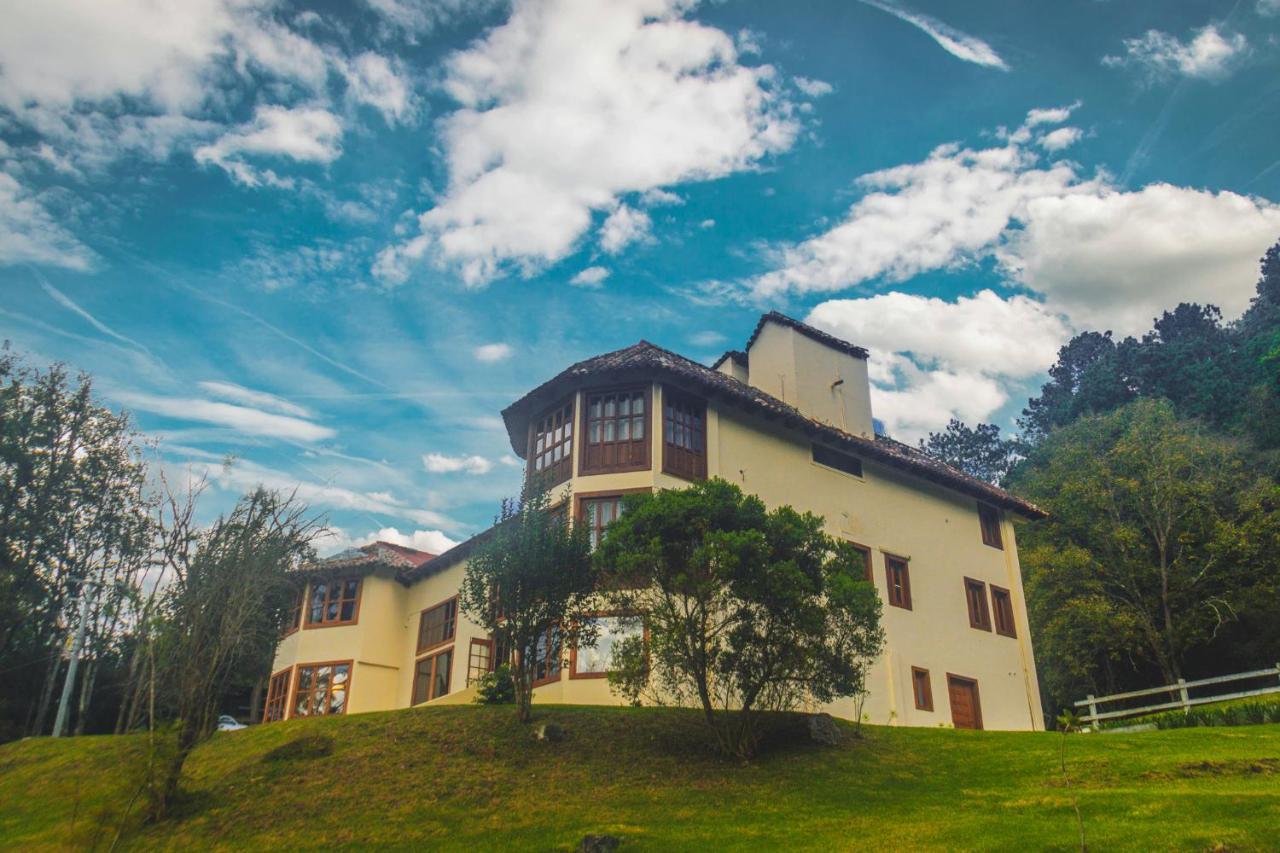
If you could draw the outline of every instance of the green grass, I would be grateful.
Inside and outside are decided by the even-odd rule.
[[[401,847],[408,849],[571,850],[585,833],[610,833],[624,837],[625,849],[831,849],[1078,850],[1071,795],[1077,793],[1092,850],[1266,850],[1280,843],[1280,725],[1132,733],[1073,735],[1066,742],[1071,787],[1064,786],[1057,761],[1061,735],[864,727],[864,736],[824,750],[783,731],[750,766],[724,761],[706,750],[695,714],[673,710],[566,707],[536,708],[539,719],[563,724],[570,736],[558,744],[535,743],[508,708],[442,707],[324,719],[298,720],[215,736],[190,759],[186,799],[171,819],[130,834],[124,848],[177,850]],[[131,769],[145,755],[144,737],[29,740],[0,747],[0,846],[35,851],[84,846],[107,825],[105,850],[131,788]]]
[[[1107,721],[1101,728],[1110,729],[1139,725],[1152,724],[1161,729],[1166,729],[1209,726],[1242,726],[1269,723],[1280,723],[1280,695],[1271,695],[1230,700],[1193,706],[1189,711],[1178,709],[1136,717]]]

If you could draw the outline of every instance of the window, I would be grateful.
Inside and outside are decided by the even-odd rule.
[[[560,680],[560,675],[562,667],[562,653],[560,632],[558,627],[554,627],[545,634],[539,637],[533,650],[532,685],[538,686]]]
[[[571,397],[568,401],[558,405],[533,424],[530,440],[529,465],[532,473],[547,477],[547,487],[556,485],[568,479],[572,474],[573,430],[574,426],[573,401]]]
[[[575,648],[571,654],[570,678],[582,678],[605,677],[610,670],[613,652],[616,645],[625,639],[644,636],[643,622],[640,617],[628,615],[603,615],[594,617],[592,621],[599,627],[596,641],[592,645]]]
[[[287,636],[300,628],[306,599],[306,587],[304,586],[298,590],[293,602],[283,636]]]
[[[592,550],[596,548],[602,540],[605,529],[622,513],[621,495],[611,495],[602,497],[590,498],[582,498],[580,516],[587,526]]]
[[[999,510],[989,505],[978,503],[978,512],[983,544],[1002,550],[1002,542],[1000,524],[1000,514]]]
[[[1006,589],[992,585],[991,593],[994,615],[995,630],[998,634],[1009,637],[1016,637],[1014,614],[1011,593]]]
[[[705,479],[707,468],[706,435],[706,402],[663,388],[663,472],[691,480]]]
[[[341,714],[345,712],[352,663],[348,661],[339,663],[307,664],[298,666],[292,716],[299,717],[307,716]]]
[[[422,611],[420,618],[417,652],[421,653],[429,649],[453,640],[455,635],[457,616],[457,600],[456,596],[440,604]]]
[[[493,649],[493,641],[488,639],[473,638],[470,642],[466,681],[466,685],[470,686],[475,683],[486,674],[494,670]]]
[[[450,686],[450,675],[453,659],[453,649],[450,648],[419,660],[416,665],[411,704],[416,705],[448,694]]]
[[[642,388],[591,393],[585,394],[585,437],[581,467],[581,473],[595,473],[615,471],[642,470],[650,467],[647,419],[649,390]]]
[[[812,460],[817,464],[855,476],[862,477],[863,473],[861,460],[854,456],[823,446],[815,444],[812,447]]]
[[[870,548],[856,543],[850,543],[856,553],[856,562],[854,568],[855,574],[861,574],[864,579],[869,583],[873,582],[872,554]]]
[[[908,563],[906,559],[886,554],[885,559],[889,605],[906,609],[912,609]]]
[[[915,707],[920,710],[934,711],[929,671],[918,667],[911,667]]]
[[[972,628],[987,631],[991,631],[991,621],[986,598],[986,584],[966,577],[964,581],[969,619]]]
[[[285,719],[287,707],[291,669],[286,669],[272,676],[269,682],[263,719],[264,722],[279,721]]]
[[[358,577],[313,584],[311,588],[310,604],[306,627],[329,626],[356,623],[361,582]]]

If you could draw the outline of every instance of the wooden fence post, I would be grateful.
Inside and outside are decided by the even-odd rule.
[[[1188,690],[1185,685],[1186,683],[1185,678],[1179,678],[1178,681],[1180,697],[1183,707],[1185,713],[1189,713],[1190,706]]]
[[[1089,702],[1089,709],[1090,721],[1096,723],[1097,711],[1097,706],[1095,700],[1095,696],[1092,694],[1088,694],[1086,698]]]

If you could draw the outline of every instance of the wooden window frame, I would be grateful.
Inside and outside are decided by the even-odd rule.
[[[447,648],[433,647],[435,651],[416,657],[414,663],[414,675],[410,700],[412,708],[443,697],[452,694],[452,672],[457,663],[454,655],[455,647],[451,645]],[[435,682],[439,660],[446,654],[450,656],[448,666],[445,672],[445,691],[439,695],[433,696],[429,695],[421,701],[414,701],[417,695],[421,676],[420,668],[423,663],[431,661],[431,671],[429,675],[429,691]]]
[[[539,484],[551,488],[569,480],[573,475],[573,459],[576,449],[573,445],[580,443],[581,436],[574,434],[578,427],[576,420],[576,394],[571,394],[554,405],[550,406],[530,422],[528,429],[528,438],[526,448],[526,462],[527,474],[531,479],[546,476],[548,481]],[[561,424],[569,427],[568,433],[562,436],[561,440],[545,445],[543,452],[550,450],[553,454],[555,446],[570,443],[570,447],[560,460],[551,462],[547,467],[540,470],[536,469],[537,460],[541,454],[537,452],[536,441],[539,434],[539,427],[548,419],[565,413],[566,408],[568,412]]]
[[[291,620],[281,635],[281,640],[300,630],[308,613],[308,592],[309,584],[304,583],[298,593],[295,604],[291,609]]]
[[[578,474],[582,476],[652,470],[653,417],[652,400],[652,385],[631,384],[627,385],[593,388],[582,392],[580,423],[580,433],[577,438],[580,450]],[[590,441],[590,416],[592,397],[641,392],[644,403],[644,436],[640,443],[629,439],[627,445],[641,444],[641,461],[625,465],[591,465],[589,461],[590,447],[606,444],[598,441],[594,446]],[[609,444],[624,444],[616,441]]]
[[[1012,595],[1009,589],[991,584],[990,589],[992,604],[992,616],[995,632],[1000,635],[1016,639],[1017,635],[1015,614]],[[997,599],[1002,595],[1005,606],[1003,609]]]
[[[981,535],[983,544],[996,549],[1003,550],[1001,523],[1001,514],[999,509],[986,503],[979,502],[977,506]]]
[[[820,467],[859,479],[864,479],[864,468],[861,458],[851,453],[833,448],[827,445],[816,443],[811,443],[811,463]],[[823,451],[833,454],[837,457],[843,457],[855,463],[856,472],[845,469],[829,463],[821,461],[817,458],[819,451]]]
[[[910,559],[897,554],[884,553],[887,591],[887,602],[892,606],[909,611],[913,609],[910,580]],[[895,588],[893,563],[900,563],[902,567],[902,593],[900,597],[895,595]]]
[[[269,680],[267,694],[265,699],[262,719],[263,723],[283,721],[289,718],[290,702],[292,697],[293,675],[291,666],[272,674]],[[271,715],[272,706],[278,703],[279,716],[274,718]],[[282,685],[282,692],[276,692],[278,683]]]
[[[706,480],[708,454],[707,403],[705,399],[664,385],[662,391],[662,473],[691,481]],[[667,440],[668,426],[671,425],[673,434],[676,420],[674,410],[667,407],[685,403],[696,417],[700,410],[699,431],[701,442],[701,452],[679,446]],[[688,465],[683,464],[684,459],[691,460]]]
[[[465,678],[466,682],[464,686],[469,687],[478,682],[481,677],[496,670],[495,657],[495,641],[490,638],[472,637],[468,645],[467,664]],[[487,649],[487,665],[473,678],[473,668],[472,664],[475,647],[482,647]]]
[[[935,711],[932,693],[930,673],[928,669],[911,666],[913,699],[916,709],[931,712]],[[916,686],[923,682],[924,690],[919,692]],[[921,695],[923,693],[923,701]]]
[[[987,583],[965,576],[964,581],[966,608],[968,614],[970,627],[988,632],[992,632],[992,622],[990,610],[987,599]],[[975,615],[974,608],[976,602],[979,612]]]
[[[640,620],[642,629],[642,640],[647,658],[648,653],[649,639],[648,624],[639,613],[613,610],[611,611],[601,611],[584,614],[587,618],[627,618]],[[610,671],[595,673],[577,673],[577,660],[578,646],[576,642],[570,650],[570,655],[568,671],[570,680],[583,680],[607,678]]]
[[[549,661],[551,650],[551,639],[553,632],[558,632],[558,649],[556,653],[557,663],[554,674],[546,676],[540,679],[532,679],[530,685],[531,689],[561,681],[564,670],[564,640],[563,633],[559,631],[558,626],[554,626],[546,632]],[[536,658],[531,664],[536,668]]]
[[[574,495],[574,521],[580,523],[587,523],[586,502],[615,498],[619,498],[619,511],[615,518],[621,515],[620,500],[627,495],[639,493],[652,493],[652,487],[644,486],[618,489],[579,492]],[[603,535],[603,528],[599,534]]]
[[[864,580],[874,585],[873,551],[870,547],[859,543],[850,541],[849,544],[864,557],[865,563]]]
[[[458,596],[454,595],[420,611],[415,655],[420,656],[434,649],[453,643],[456,637],[458,622]],[[453,604],[452,627],[444,639],[428,645],[421,645],[424,625],[428,613],[446,607]]]
[[[339,577],[330,581],[320,581],[308,583],[308,599],[304,605],[303,623],[302,628],[305,630],[356,625],[359,619],[365,577],[361,576],[348,576]],[[355,580],[357,585],[351,619],[347,620],[338,619],[334,620],[324,620],[323,612],[329,602],[328,589],[335,583],[344,589],[346,584],[349,580]],[[310,596],[314,594],[315,587],[322,584],[326,586],[325,606],[322,610],[322,620],[318,622],[312,622],[312,610]],[[341,603],[345,598],[339,597],[339,617],[341,614]]]
[[[952,722],[954,727],[954,710],[950,708],[950,694],[951,682],[954,681],[972,685],[974,702],[974,711],[976,730],[980,731],[984,730],[984,725],[981,707],[979,681],[975,678],[969,677],[946,672],[948,707],[951,712]]]
[[[299,663],[293,667],[294,675],[292,680],[291,701],[289,708],[289,718],[297,718],[296,708],[301,678],[304,669],[310,669],[314,670],[326,666],[334,668],[345,665],[348,669],[344,690],[345,696],[342,708],[339,714],[346,715],[351,699],[351,689],[354,673],[354,659],[343,660]],[[327,712],[323,714],[308,713],[304,717],[333,716]],[[315,696],[314,686],[309,692],[313,700]],[[326,696],[332,693],[332,680]]]

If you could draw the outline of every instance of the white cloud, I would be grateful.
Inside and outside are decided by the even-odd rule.
[[[506,0],[364,0],[365,4],[380,15],[386,26],[386,35],[394,34],[407,36],[410,42],[416,41],[417,36],[426,34],[457,19],[485,14],[505,4]]]
[[[610,254],[616,254],[632,243],[645,240],[649,235],[652,225],[652,221],[648,214],[624,204],[620,204],[605,220],[600,230],[600,243],[602,250]]]
[[[453,456],[437,453],[427,453],[422,458],[424,466],[427,471],[433,473],[451,473],[464,472],[470,475],[481,475],[490,472],[493,468],[493,462],[484,457],[476,455],[463,455]]]
[[[966,62],[1007,71],[1009,67],[999,55],[985,41],[962,32],[932,17],[911,11],[891,0],[860,0],[865,4],[875,7],[913,25],[925,33],[950,54]]]
[[[1081,139],[1084,131],[1075,127],[1062,127],[1045,134],[1039,140],[1040,146],[1050,152],[1056,152],[1066,149]]]
[[[689,338],[690,343],[696,346],[706,348],[719,346],[726,343],[727,339],[725,335],[719,332],[712,330],[704,330],[692,334]]]
[[[824,81],[802,77],[796,77],[793,82],[797,88],[803,94],[811,98],[815,98],[824,96],[833,92],[834,88],[831,84]]]
[[[257,170],[244,162],[243,155],[251,155],[288,158],[300,162],[328,164],[341,155],[342,121],[326,109],[311,107],[288,108],[276,106],[259,106],[255,112],[254,119],[237,129],[227,133],[214,142],[196,149],[195,158],[199,163],[211,163],[224,169],[238,181],[248,186],[281,183],[273,172]]]
[[[473,353],[476,360],[485,363],[493,363],[507,359],[513,354],[513,348],[508,344],[499,342],[482,345],[475,348]]]
[[[894,292],[864,298],[831,300],[814,307],[806,322],[869,349],[873,410],[891,435],[910,442],[944,426],[952,416],[970,422],[984,421],[1007,402],[1023,380],[1039,374],[1053,363],[1058,349],[1072,334],[1066,322],[1040,303],[1023,295],[1004,299],[988,289],[953,301]]]
[[[218,381],[200,381],[197,386],[203,391],[213,396],[255,408],[300,418],[314,418],[313,413],[303,407],[270,393],[242,387],[233,383]]]
[[[742,65],[732,36],[684,17],[691,5],[683,0],[619,0],[607,3],[555,0],[546,3],[518,0],[508,21],[447,60],[444,88],[462,106],[439,123],[450,178],[448,188],[433,208],[419,216],[420,234],[382,252],[374,272],[393,281],[406,279],[410,263],[425,256],[457,267],[466,282],[479,285],[512,268],[526,271],[563,258],[591,226],[593,211],[612,210],[625,195],[692,181],[708,180],[757,165],[767,155],[789,149],[799,129],[791,103],[776,89],[772,67]]]
[[[247,435],[307,442],[321,441],[337,435],[333,429],[316,424],[302,418],[268,412],[250,407],[196,398],[182,398],[130,392],[123,392],[115,395],[125,406],[179,420],[208,423],[232,429]]]
[[[899,281],[925,271],[943,269],[994,257],[1009,279],[1041,295],[1050,311],[1067,315],[1074,325],[1136,334],[1148,329],[1152,317],[1184,300],[1214,303],[1230,316],[1246,306],[1255,286],[1257,260],[1280,233],[1280,207],[1266,199],[1159,184],[1131,192],[1115,187],[1105,174],[1086,178],[1074,162],[1044,162],[1034,149],[1035,135],[1025,124],[999,147],[975,150],[952,144],[939,147],[924,161],[866,175],[858,182],[868,191],[836,226],[804,242],[780,249],[776,268],[748,283],[758,297],[770,298],[787,291],[830,293],[872,280]]]
[[[580,271],[569,280],[571,285],[588,289],[599,289],[603,286],[603,282],[610,276],[610,270],[602,266],[590,266]]]
[[[1111,66],[1134,65],[1144,69],[1151,77],[1182,76],[1203,79],[1221,79],[1228,76],[1248,50],[1248,39],[1242,34],[1223,34],[1215,24],[1210,24],[1196,31],[1194,38],[1184,42],[1169,34],[1155,29],[1148,30],[1142,37],[1124,40],[1125,54],[1121,56],[1105,56],[1102,63]]]
[[[1257,10],[1260,15],[1267,16],[1271,16],[1280,15],[1280,0],[1257,0]]]
[[[397,527],[385,527],[362,536],[352,537],[340,528],[331,528],[313,544],[320,555],[325,556],[352,548],[358,548],[380,541],[411,548],[437,555],[442,554],[459,543],[439,530],[428,530],[418,529],[402,533]]]
[[[83,271],[88,270],[95,263],[96,255],[61,225],[46,208],[39,195],[32,193],[9,174],[0,171],[0,266],[25,263],[56,266]]]
[[[389,125],[409,118],[413,111],[411,87],[403,75],[387,58],[373,52],[365,52],[348,63],[343,63],[342,70],[348,82],[348,95],[357,102],[371,106],[379,110]]]

